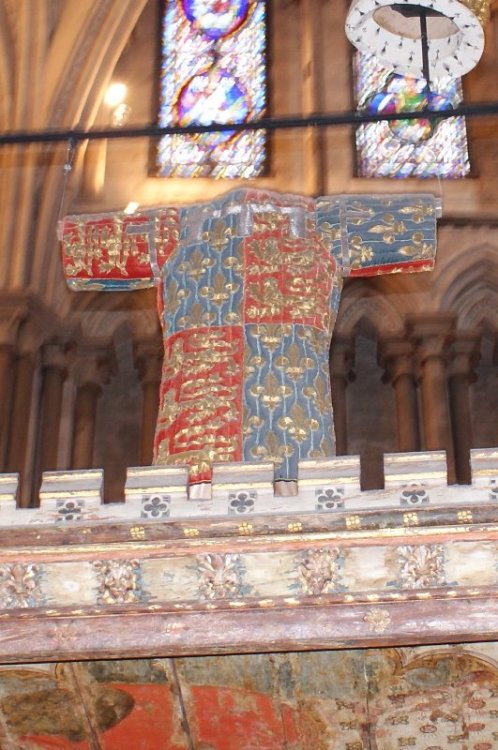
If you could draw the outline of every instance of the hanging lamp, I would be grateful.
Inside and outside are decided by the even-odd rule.
[[[345,27],[347,36],[353,45],[363,52],[372,54],[386,67],[394,69],[398,73],[423,78],[460,77],[469,72],[478,63],[484,48],[484,27],[489,17],[491,0],[412,0],[404,2],[393,2],[389,0],[352,0]]]

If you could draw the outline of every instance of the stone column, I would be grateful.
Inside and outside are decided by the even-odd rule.
[[[421,405],[423,424],[423,446],[425,450],[447,450],[448,478],[451,483],[455,481],[454,461],[452,445],[447,376],[447,368],[449,356],[448,349],[453,337],[456,316],[451,313],[439,313],[441,314],[410,316],[407,320],[407,331],[416,347],[421,398]]]
[[[58,444],[61,416],[63,388],[67,373],[67,358],[68,344],[63,341],[54,341],[44,345],[42,352],[42,366],[40,406],[38,464],[40,473],[47,470],[55,470],[57,466]]]
[[[346,393],[347,385],[353,378],[352,368],[354,364],[354,339],[338,336],[333,338],[330,354],[330,371],[332,398],[336,439],[336,455],[347,455],[347,397]]]
[[[468,331],[466,332],[458,332],[451,346],[449,372],[449,387],[452,430],[456,480],[460,484],[471,484],[470,450],[472,446],[472,425],[469,386],[475,379],[474,367],[479,359],[480,335],[479,331]]]
[[[79,346],[76,362],[76,375],[77,389],[74,410],[73,433],[71,460],[71,469],[87,469],[92,467],[94,450],[96,421],[98,401],[103,386],[107,381],[111,371],[111,361],[109,349],[109,345],[90,345]]]
[[[13,374],[15,363],[16,348],[19,326],[25,314],[25,306],[24,301],[6,296],[0,300],[0,472],[6,470],[7,454],[7,447],[9,436],[12,407],[14,379]]]
[[[386,371],[386,377],[392,384],[394,390],[396,411],[397,435],[398,451],[403,452],[420,451],[420,436],[418,412],[417,391],[414,361],[414,348],[413,343],[401,337],[379,340],[379,361]]]
[[[164,353],[160,337],[156,339],[135,343],[134,350],[135,362],[140,376],[143,393],[143,402],[140,447],[140,465],[151,465],[153,457],[153,448],[155,429],[159,405],[159,392],[161,377],[162,360]]]

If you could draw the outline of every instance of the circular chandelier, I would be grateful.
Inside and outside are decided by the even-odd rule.
[[[429,74],[430,78],[459,77],[470,71],[478,63],[484,48],[484,26],[489,17],[490,0],[407,0],[403,3],[390,0],[353,0],[346,21],[346,33],[351,43],[361,51],[372,54],[385,66],[405,75],[424,78]]]

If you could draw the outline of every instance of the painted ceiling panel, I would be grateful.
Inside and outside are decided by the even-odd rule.
[[[201,750],[397,750],[404,748],[418,750],[493,750],[498,744],[498,643],[473,645],[280,654],[116,661],[9,667],[0,668],[0,749],[5,750]]]

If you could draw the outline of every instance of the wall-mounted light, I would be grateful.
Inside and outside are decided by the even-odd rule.
[[[125,83],[119,82],[114,82],[109,85],[104,98],[105,103],[108,107],[113,108],[120,104],[125,100],[127,93],[127,87]]]
[[[111,112],[110,122],[113,127],[122,127],[127,123],[131,113],[131,109],[125,100],[128,92],[126,84],[119,82],[113,82],[107,89],[104,99],[104,103],[110,108]]]

